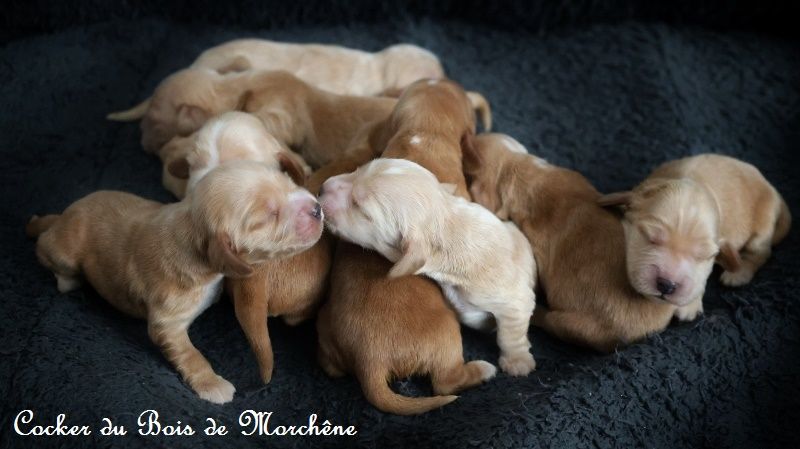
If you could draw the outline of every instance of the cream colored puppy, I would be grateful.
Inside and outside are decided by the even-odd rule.
[[[214,168],[231,160],[246,160],[261,163],[275,170],[286,170],[298,185],[302,185],[305,178],[312,171],[300,156],[292,152],[266,131],[261,121],[253,115],[233,110],[210,120],[197,132],[188,138],[176,137],[158,153],[165,165],[163,180],[164,186],[179,198],[183,198],[187,190],[192,190],[198,181]]]
[[[218,404],[232,400],[235,387],[215,373],[210,364],[189,340],[188,329],[194,319],[219,297],[223,276],[242,277],[253,273],[252,265],[274,258],[290,256],[311,247],[320,237],[322,230],[320,206],[309,192],[298,187],[287,177],[259,164],[232,161],[213,170],[199,182],[191,195],[181,202],[165,205],[122,192],[103,191],[95,192],[72,204],[62,214],[32,218],[26,229],[28,235],[38,238],[36,251],[39,261],[55,274],[59,291],[64,292],[77,288],[83,278],[87,280],[100,295],[121,311],[147,320],[149,335],[190,386],[202,398]]]
[[[771,254],[771,247],[783,238],[789,230],[791,218],[788,208],[780,195],[754,166],[727,156],[704,154],[665,163],[659,167],[643,182],[632,191],[605,195],[598,200],[602,205],[626,205],[624,224],[625,228],[628,274],[632,286],[641,293],[685,308],[687,314],[701,312],[706,281],[716,261],[724,267],[720,282],[734,287],[748,283]]]
[[[329,225],[334,233],[345,239],[378,252],[395,264],[389,272],[390,279],[413,274],[423,274],[437,281],[465,324],[482,329],[492,317],[496,320],[501,355],[499,363],[503,370],[512,375],[526,375],[536,367],[526,333],[535,304],[534,286],[535,264],[530,245],[523,234],[512,223],[504,223],[484,208],[452,194],[454,186],[440,183],[430,171],[407,159],[375,159],[352,173],[336,176],[326,181],[322,187],[320,200]]]

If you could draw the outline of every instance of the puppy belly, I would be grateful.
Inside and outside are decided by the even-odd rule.
[[[496,324],[493,314],[480,309],[465,300],[465,296],[462,290],[455,286],[448,284],[443,284],[442,287],[444,294],[455,310],[461,323],[471,328],[483,331],[491,331],[495,329]]]

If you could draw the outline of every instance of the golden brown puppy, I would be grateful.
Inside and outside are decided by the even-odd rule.
[[[191,195],[179,203],[164,205],[122,192],[101,191],[89,195],[74,203],[61,214],[33,218],[26,228],[28,235],[37,238],[37,255],[42,265],[54,272],[61,293],[77,288],[82,278],[87,280],[100,295],[121,311],[147,320],[149,335],[190,386],[202,398],[219,404],[232,400],[235,387],[215,373],[209,363],[191,343],[187,331],[193,320],[218,298],[223,276],[240,277],[252,274],[253,265],[273,258],[290,256],[308,248],[319,240],[322,230],[322,216],[318,203],[306,190],[299,188],[287,177],[262,165],[243,162],[230,162],[212,171],[199,182]]]
[[[573,171],[554,166],[528,153],[521,144],[508,136],[497,134],[482,134],[475,138],[473,144],[464,147],[464,172],[470,182],[470,191],[476,201],[494,212],[502,219],[509,219],[518,225],[531,243],[538,268],[538,284],[544,291],[548,306],[537,305],[534,315],[534,324],[562,339],[605,352],[663,330],[676,312],[675,306],[638,294],[629,284],[626,273],[623,228],[618,217],[596,204],[600,195],[583,176]]]
[[[175,137],[158,152],[164,164],[163,179],[164,186],[179,198],[184,198],[187,188],[191,190],[198,181],[215,167],[231,160],[247,160],[257,162],[276,170],[281,169],[281,162],[290,159],[292,164],[299,167],[302,177],[293,178],[300,186],[311,170],[301,157],[288,149],[267,132],[260,120],[251,114],[237,111],[232,111],[220,115],[207,122],[200,130],[188,137]]]
[[[441,291],[432,280],[419,276],[407,276],[396,279],[387,277],[392,264],[376,253],[341,242],[337,248],[332,269],[329,301],[322,306],[317,320],[320,364],[329,375],[337,377],[350,372],[357,377],[368,400],[382,411],[400,414],[422,413],[449,403],[455,399],[451,394],[476,385],[494,376],[496,368],[485,361],[475,361],[464,364],[460,331],[456,315],[447,305]],[[424,145],[411,144],[403,145],[400,139],[383,153],[384,157],[403,158],[417,162],[435,174],[440,181],[454,183],[459,193],[468,199],[465,182],[461,169],[461,143],[475,128],[473,107],[459,86],[450,82],[430,84],[417,82],[404,92],[398,103],[412,103],[416,107],[397,107],[391,116],[392,132],[427,136]],[[442,396],[427,398],[407,398],[392,392],[387,383],[392,379],[406,377],[414,374],[431,375],[435,393]]]
[[[643,182],[631,192],[623,192],[606,195],[599,200],[602,205],[626,205],[625,226],[628,276],[633,287],[642,294],[661,299],[679,306],[691,306],[702,312],[702,297],[715,260],[725,268],[720,279],[724,285],[737,286],[747,284],[771,254],[771,247],[783,238],[790,228],[791,217],[787,206],[780,195],[754,166],[727,156],[712,154],[703,154],[666,163],[659,167]]]
[[[370,96],[389,91],[398,91],[420,78],[444,78],[444,72],[436,56],[423,48],[407,44],[393,45],[377,53],[371,53],[332,45],[284,43],[259,39],[237,39],[213,47],[201,53],[189,68],[210,70],[220,74],[253,70],[265,71],[282,70],[293,74],[305,82],[324,90],[342,95]],[[109,119],[126,121],[134,118],[148,108],[151,97],[129,110],[110,114]]]
[[[452,194],[453,185],[440,183],[432,173],[414,162],[402,159],[378,158],[350,173],[327,179],[321,190],[320,203],[325,214],[326,224],[334,234],[366,248],[375,250],[395,264],[389,272],[389,277],[394,278],[414,274],[425,275],[437,281],[464,324],[483,330],[493,317],[497,327],[497,341],[501,351],[499,363],[504,372],[514,375],[526,375],[535,368],[527,332],[535,304],[534,286],[535,264],[531,248],[525,237],[513,223],[503,222],[483,207]]]

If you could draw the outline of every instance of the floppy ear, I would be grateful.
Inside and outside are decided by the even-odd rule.
[[[209,112],[198,106],[186,104],[182,104],[178,107],[177,114],[177,125],[179,134],[184,136],[192,133],[201,128],[204,123],[210,118]]]
[[[603,195],[597,200],[597,204],[603,207],[616,206],[622,205],[626,206],[629,205],[632,199],[632,192],[628,191],[618,192]]]
[[[233,72],[243,72],[248,70],[252,68],[252,66],[247,58],[243,56],[239,55],[222,67],[218,68],[217,71],[220,74],[225,74]]]
[[[299,186],[304,186],[305,182],[305,172],[302,166],[291,156],[283,152],[279,152],[277,158],[282,171],[283,171]]]
[[[213,268],[228,277],[237,278],[247,277],[253,273],[253,268],[242,259],[236,252],[232,245],[231,239],[228,234],[221,232],[209,240],[207,254],[210,263]]]
[[[716,261],[727,271],[733,272],[738,271],[741,266],[741,260],[739,252],[731,245],[723,240],[719,242],[720,250]]]
[[[173,176],[180,179],[188,179],[190,172],[190,166],[188,161],[186,157],[180,157],[170,162],[167,168],[168,172]]]
[[[475,136],[467,131],[461,138],[461,143],[463,167],[464,171],[466,172],[473,168],[480,167],[484,162],[480,153],[476,150],[474,142]]]
[[[440,183],[440,187],[446,192],[454,195],[457,189],[457,185],[450,183]]]
[[[415,274],[424,266],[425,262],[420,250],[417,247],[413,240],[406,240],[403,245],[403,253],[401,257],[390,270],[388,274],[388,279],[394,279],[405,276]]]

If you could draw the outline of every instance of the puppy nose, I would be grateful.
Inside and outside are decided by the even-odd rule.
[[[318,220],[322,218],[322,212],[321,205],[317,202],[312,209],[310,213],[311,216]]]
[[[657,288],[659,292],[663,295],[668,295],[673,294],[677,287],[677,284],[666,278],[658,277],[656,283]]]

